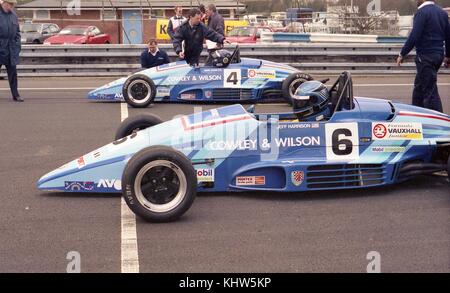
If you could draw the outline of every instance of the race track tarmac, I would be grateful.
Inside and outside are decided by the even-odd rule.
[[[450,186],[446,176],[425,176],[394,186],[362,190],[278,194],[272,193],[200,194],[191,208],[180,221],[167,224],[150,224],[136,219],[138,268],[140,272],[365,272],[368,264],[367,254],[373,250],[381,254],[381,272],[450,272]],[[123,114],[119,103],[90,102],[85,98],[88,90],[109,82],[112,78],[20,78],[21,93],[27,102],[21,104],[11,102],[6,80],[0,81],[0,244],[0,272],[65,272],[69,260],[65,259],[70,250],[81,253],[81,272],[120,272],[124,269],[121,225],[122,219],[120,195],[47,193],[36,190],[36,181],[44,174],[78,157],[112,141]],[[354,77],[355,95],[390,99],[406,103],[410,101],[414,76],[362,77]],[[210,109],[219,105],[157,104],[149,109],[127,109],[130,116],[146,113],[155,113],[166,121],[176,115],[192,113],[195,107]],[[439,81],[445,112],[450,114],[450,76],[441,76]],[[288,105],[257,105],[258,112],[290,111]]]

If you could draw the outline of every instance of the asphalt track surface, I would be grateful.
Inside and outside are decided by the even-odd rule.
[[[370,250],[381,253],[381,272],[450,272],[450,191],[448,179],[444,176],[428,176],[394,186],[364,190],[279,194],[270,193],[200,194],[192,207],[180,221],[168,224],[151,224],[136,219],[139,266],[139,272],[365,272],[369,260],[365,259]],[[119,195],[89,195],[39,192],[35,186],[37,178],[67,162],[111,141],[121,118],[121,104],[88,102],[85,98],[88,89],[110,82],[109,78],[20,79],[25,104],[12,103],[6,81],[0,81],[0,240],[0,272],[65,272],[69,261],[66,257],[69,251],[78,251],[81,256],[81,272],[118,272],[122,271],[121,254],[121,200]],[[354,77],[355,95],[385,98],[409,103],[414,76],[364,77]],[[207,109],[219,106],[158,104],[151,109],[129,109],[129,116],[150,112],[168,120],[174,115],[191,113],[196,106]],[[450,76],[441,76],[439,81],[445,112],[450,114]],[[257,112],[288,110],[286,105],[257,105]]]

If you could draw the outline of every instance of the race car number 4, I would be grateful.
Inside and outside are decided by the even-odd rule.
[[[232,69],[225,69],[224,72],[224,87],[227,88],[239,88],[241,85],[241,71],[239,68],[238,70]]]

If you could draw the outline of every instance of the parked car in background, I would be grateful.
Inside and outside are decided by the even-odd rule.
[[[266,21],[265,25],[269,27],[275,32],[285,32],[286,30],[286,28],[281,21],[273,20],[270,20]]]
[[[263,21],[267,19],[268,18],[262,15],[258,15],[254,14],[252,15],[245,15],[243,19],[249,23],[251,25],[258,25]]]
[[[257,43],[261,36],[261,33],[266,32],[274,32],[273,28],[268,27],[258,26],[246,26],[244,27],[236,27],[234,28],[228,33],[227,40],[235,44],[248,44]]]
[[[48,45],[79,44],[111,44],[111,38],[108,34],[102,33],[96,26],[90,26],[72,25],[64,28],[56,35],[47,39],[44,44]]]
[[[21,37],[21,44],[43,44],[45,40],[59,33],[60,29],[58,25],[53,23],[24,23],[20,25]]]

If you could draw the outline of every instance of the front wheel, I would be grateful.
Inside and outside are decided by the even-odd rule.
[[[123,89],[123,96],[126,102],[131,106],[137,108],[144,108],[149,106],[153,101],[156,95],[156,87],[153,81],[148,77],[142,74],[136,74],[128,78],[124,84]]]
[[[283,81],[282,88],[282,94],[284,99],[291,105],[292,105],[292,100],[296,91],[301,84],[307,81],[312,81],[313,77],[311,75],[304,73],[298,72],[290,75]]]
[[[137,215],[147,221],[152,222],[168,222],[176,220],[182,216],[191,206],[196,196],[197,188],[197,180],[196,173],[190,160],[182,153],[166,146],[154,146],[142,150],[132,157],[126,166],[122,178],[122,192],[125,200],[130,209]]]
[[[136,132],[159,124],[165,122],[161,118],[155,115],[151,114],[143,114],[141,115],[129,117],[122,122],[116,132],[115,140],[119,140]]]

